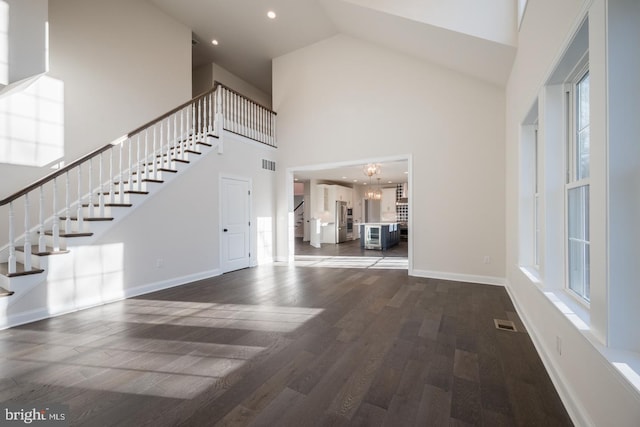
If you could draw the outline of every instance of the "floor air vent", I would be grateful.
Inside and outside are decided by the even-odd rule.
[[[494,323],[496,328],[502,330],[514,332],[518,332],[513,321],[497,319],[494,319]]]

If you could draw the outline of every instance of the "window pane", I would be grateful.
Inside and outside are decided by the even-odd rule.
[[[589,177],[590,151],[589,146],[590,142],[590,138],[589,127],[579,131],[578,136],[577,151],[576,155],[577,157],[576,161],[577,167],[577,180],[588,178]]]
[[[576,108],[577,120],[575,157],[576,167],[575,175],[577,180],[584,179],[589,177],[590,140],[590,126],[589,87],[589,73],[587,72],[583,78],[576,84]]]
[[[590,262],[589,255],[589,185],[568,189],[568,274],[569,288],[588,301],[590,288],[589,281]]]
[[[589,116],[589,73],[586,73],[584,77],[577,83],[578,109],[578,129],[581,129],[585,127],[589,126],[590,121]]]

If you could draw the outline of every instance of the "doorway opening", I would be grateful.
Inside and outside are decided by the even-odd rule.
[[[410,234],[410,156],[382,159],[364,160],[342,164],[326,164],[310,167],[290,169],[293,189],[289,258],[298,266],[366,268],[409,269],[411,256]],[[376,172],[368,174],[366,168],[374,164]]]

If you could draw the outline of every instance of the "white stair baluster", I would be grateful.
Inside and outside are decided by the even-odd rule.
[[[44,214],[45,206],[44,208],[45,200],[44,191],[44,187],[40,185],[39,190],[39,225],[38,248],[38,252],[42,253],[46,251],[46,242],[45,229],[44,218],[45,220]]]
[[[100,153],[99,160],[99,197],[98,201],[99,205],[99,214],[100,218],[105,216],[105,204],[104,191],[103,168],[104,170],[103,163],[103,153]]]
[[[206,140],[206,136],[208,132],[209,125],[208,122],[210,105],[208,96],[205,96],[203,99],[203,140]]]
[[[93,180],[93,158],[92,158],[90,159],[89,160],[89,195],[88,212],[88,216],[90,217],[94,217],[95,215],[94,209]]]
[[[209,97],[209,108],[208,129],[208,133],[211,134],[213,133],[213,93],[210,93],[208,97]]]
[[[137,190],[141,192],[142,174],[142,170],[141,166],[147,161],[140,158],[140,142],[138,138],[138,154],[137,159],[138,157],[137,170]],[[144,147],[144,159],[146,159],[148,155],[148,129],[145,130]]]
[[[132,147],[133,141],[130,137],[128,140],[128,168],[127,172],[128,184],[128,189],[131,190],[133,189],[133,166]]]
[[[194,137],[195,128],[194,124],[195,116],[195,105],[193,102],[189,105],[188,109],[187,122],[187,128],[189,133],[189,137],[187,143],[187,148],[191,149],[191,144]]]
[[[178,136],[177,115],[177,113],[173,115],[174,122],[173,125],[174,134],[173,132],[173,157],[176,159],[180,158],[179,157],[178,144],[179,143]]]
[[[181,108],[180,115],[180,151],[181,159],[185,161],[185,148],[184,146],[185,142],[184,138],[185,138],[184,116],[185,110]]]
[[[170,117],[168,118],[167,119],[167,126],[166,139],[167,143],[166,154],[167,152],[166,159],[166,164],[167,169],[171,169],[171,121]]]
[[[154,162],[159,161],[160,168],[164,168],[165,166],[165,159],[163,155],[164,145],[164,124],[162,120],[159,124],[160,131],[159,140],[159,153],[160,157],[159,158],[155,158]]]
[[[214,118],[215,116],[213,127],[213,133],[217,136],[221,136],[221,122],[220,124],[222,109],[222,88],[219,86],[215,93],[215,101],[216,99]]]
[[[82,174],[81,165],[78,165],[77,170],[77,187],[78,191],[77,222],[77,232],[83,232],[83,227],[84,223],[82,201],[83,197],[82,196]]]
[[[119,144],[119,184],[118,186],[119,190],[119,203],[124,203],[124,185],[123,162],[123,147],[124,141]]]
[[[109,199],[111,204],[115,204],[115,201],[114,170],[113,162],[114,160],[113,148],[112,147],[109,151]]]
[[[69,173],[68,170],[65,174],[65,228],[64,226],[65,233],[72,233],[71,227],[70,211],[70,184]]]
[[[17,265],[15,251],[15,238],[14,219],[14,215],[13,202],[9,202],[9,248],[8,269],[8,273],[12,274],[16,272]]]
[[[199,99],[197,105],[197,111],[196,130],[197,140],[200,140],[200,132],[202,124],[201,116],[202,104],[202,99]],[[196,145],[195,150],[199,152]],[[194,146],[196,141],[195,142],[194,140]]]
[[[258,113],[256,104],[251,103],[251,107],[252,111],[251,116],[251,124],[253,139],[257,139],[257,113]]]
[[[60,250],[60,223],[58,210],[57,193],[58,195],[57,186],[57,178],[54,178],[53,181],[52,195],[53,211],[52,239],[53,243],[53,250],[56,251]]]
[[[153,127],[153,146],[152,159],[153,179],[157,179],[157,163],[155,159],[156,154],[157,140],[157,134],[156,130],[157,126],[155,124]],[[145,167],[148,168],[148,165]]]
[[[276,125],[275,120],[275,115],[271,115],[271,119],[270,121],[271,125],[270,134],[270,145],[275,146]]]
[[[25,232],[24,237],[24,267],[25,271],[31,271],[32,267],[31,258],[32,253],[30,233],[30,209],[29,192],[24,197],[24,228]]]

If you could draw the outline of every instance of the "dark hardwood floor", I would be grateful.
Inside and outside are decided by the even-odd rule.
[[[396,245],[386,250],[368,250],[360,247],[360,240],[352,240],[337,244],[322,243],[320,248],[316,248],[310,245],[309,242],[303,242],[302,237],[295,237],[295,255],[337,256],[375,257],[408,257],[408,244],[406,240],[402,240]]]
[[[568,426],[570,420],[505,290],[500,287],[408,277],[406,271],[382,270],[319,269],[261,266],[0,332],[0,402],[32,404],[60,403],[69,405],[71,425],[102,426],[211,426],[215,425],[288,426],[413,426],[477,425],[488,426]],[[520,332],[495,330],[494,318],[513,320]]]

